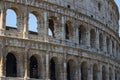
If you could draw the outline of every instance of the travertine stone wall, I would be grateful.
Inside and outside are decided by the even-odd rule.
[[[90,0],[40,0],[42,1],[36,0],[1,0],[0,3],[0,79],[3,80],[120,80],[120,39],[118,36],[118,11],[115,3],[111,0],[96,0],[98,1]],[[17,28],[10,26],[6,26],[6,11],[9,9],[13,10],[17,15]],[[37,19],[37,28],[38,32],[29,32],[28,27],[29,13],[33,13]],[[13,71],[12,76],[8,76],[9,70],[7,66],[7,59],[9,54],[13,56],[16,62],[10,63],[15,65],[16,71],[17,72]],[[33,66],[32,68],[38,69],[35,74],[31,76],[34,72],[34,70],[32,71],[30,64],[34,64],[37,68]],[[49,36],[48,29],[50,29],[53,34]],[[32,63],[31,56],[35,58]],[[53,64],[54,69],[49,66]],[[52,23],[48,22],[52,19]]]

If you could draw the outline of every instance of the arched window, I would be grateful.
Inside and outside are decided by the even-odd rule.
[[[76,66],[74,61],[73,60],[69,60],[67,63],[67,80],[75,80],[76,74],[75,75],[76,71]]]
[[[87,63],[85,62],[84,61],[81,65],[81,80],[88,80],[88,74],[87,69],[88,71],[87,67]]]
[[[98,2],[98,10],[101,11],[101,4],[102,3]]]
[[[67,23],[65,25],[65,39],[69,39],[70,32],[69,31],[69,27]]]
[[[106,76],[106,69],[104,65],[102,68],[102,80],[106,80],[107,79]]]
[[[90,32],[90,42],[91,48],[95,48],[96,42],[96,34],[94,29],[91,29]]]
[[[95,63],[93,66],[93,80],[98,80],[98,67]]]
[[[99,37],[99,49],[102,50],[103,50],[103,43],[104,45],[103,40],[103,36],[100,32]]]
[[[31,56],[30,59],[30,78],[38,78],[38,62],[35,56]]]
[[[81,44],[85,45],[86,37],[86,29],[81,25],[78,30],[79,30],[79,44]]]
[[[16,77],[17,75],[17,69],[16,58],[12,53],[8,53],[8,55],[6,57],[6,76],[9,77]]]
[[[109,55],[110,53],[110,41],[108,37],[107,36],[106,41],[107,51]]]
[[[33,13],[29,13],[28,28],[28,30],[31,32],[36,32],[37,34],[38,30],[38,26],[37,22],[38,22],[37,18]]]
[[[17,28],[17,16],[16,12],[12,9],[7,9],[6,14],[6,26],[9,27]],[[12,20],[11,21],[11,19],[12,19]]]
[[[55,37],[54,30],[54,21],[51,19],[49,19],[49,22],[48,33],[49,36]]]

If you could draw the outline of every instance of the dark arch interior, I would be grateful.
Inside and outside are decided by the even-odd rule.
[[[81,80],[87,80],[88,75],[87,70],[87,66],[85,62],[81,64]]]
[[[103,65],[102,70],[102,80],[106,80],[106,69]]]
[[[98,69],[96,64],[94,64],[93,67],[93,80],[98,80]]]
[[[55,62],[52,58],[50,61],[50,79],[52,80],[56,80],[55,71],[56,73],[55,69],[56,65],[55,66]]]
[[[65,37],[67,39],[69,39],[69,35],[68,24],[66,22],[65,27],[65,34],[66,32]]]
[[[30,78],[38,78],[38,64],[37,60],[33,55],[30,59]]]
[[[71,80],[70,77],[70,71],[71,73],[70,68],[70,63],[68,61],[67,66],[67,80]]]
[[[16,60],[15,56],[11,53],[8,53],[7,57],[6,58],[6,76],[9,77],[16,77],[17,75],[17,67]]]

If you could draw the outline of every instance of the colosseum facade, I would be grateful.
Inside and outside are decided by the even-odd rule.
[[[115,4],[114,0],[0,0],[0,80],[120,80],[120,39],[118,33],[119,28],[118,24],[119,16],[117,5]],[[36,19],[37,27],[36,25],[36,30],[30,30],[30,15],[34,15]],[[16,16],[11,18],[7,12],[12,10]],[[8,18],[11,23],[15,23],[16,26],[6,25]],[[15,18],[15,21],[12,19]],[[35,25],[31,26],[34,27]]]

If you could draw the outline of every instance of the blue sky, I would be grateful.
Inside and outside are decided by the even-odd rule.
[[[115,0],[115,1],[118,6],[119,10],[119,14],[120,14],[120,0]],[[119,27],[119,36],[120,34],[120,25]],[[119,21],[119,26],[120,24],[120,19]],[[119,16],[119,17],[120,17],[120,16]]]
[[[115,1],[119,8],[119,13],[120,11],[120,0],[115,0]]]

